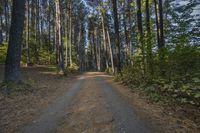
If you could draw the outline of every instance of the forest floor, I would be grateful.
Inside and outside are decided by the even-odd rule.
[[[113,77],[103,73],[91,72],[75,74],[67,77],[58,74],[49,67],[39,67],[22,68],[22,78],[26,86],[21,90],[29,90],[24,93],[19,89],[13,92],[9,96],[5,96],[2,90],[0,94],[0,132],[5,133],[14,133],[18,132],[31,133],[49,133],[53,132],[62,133],[131,133],[192,133],[200,133],[200,113],[197,108],[195,109],[191,108],[171,107],[167,107],[157,103],[157,104],[149,102],[141,92],[134,92],[120,84],[113,81]],[[3,66],[0,66],[0,83],[3,78]],[[1,90],[4,87],[1,84]]]

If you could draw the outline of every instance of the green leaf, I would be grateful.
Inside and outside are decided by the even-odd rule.
[[[198,92],[193,96],[196,98],[200,98],[200,92]]]
[[[193,82],[198,83],[200,83],[200,79],[196,77],[197,78],[192,78]]]

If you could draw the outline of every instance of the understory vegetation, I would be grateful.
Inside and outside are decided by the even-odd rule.
[[[149,98],[156,102],[162,101],[164,102],[171,103],[192,104],[190,105],[200,106],[200,46],[180,46],[182,47],[177,47],[165,50],[165,59],[160,63],[158,55],[154,54],[151,64],[148,65],[144,73],[141,62],[141,56],[135,56],[131,61],[133,65],[128,65],[123,67],[121,74],[117,75],[115,79],[123,83],[133,89],[138,89],[142,91],[145,91]],[[160,67],[161,64],[164,67]]]
[[[4,64],[6,59],[7,47],[7,45],[6,44],[2,44],[2,46],[0,46],[0,64]]]

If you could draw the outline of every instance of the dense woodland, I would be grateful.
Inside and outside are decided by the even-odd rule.
[[[200,4],[199,0],[12,0],[0,0],[0,63],[5,65],[5,81],[19,81],[21,76],[20,73],[20,65],[32,66],[35,65],[57,65],[57,71],[67,75],[69,73],[75,71],[105,71],[110,74],[114,74],[117,79],[132,88],[136,88],[148,92],[149,97],[156,101],[169,99],[181,102],[199,106],[200,94]]]

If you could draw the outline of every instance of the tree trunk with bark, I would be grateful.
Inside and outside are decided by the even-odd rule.
[[[60,2],[59,0],[55,0],[55,4],[56,10],[55,9],[56,13],[55,12],[56,19],[55,17],[56,25],[56,29],[55,27],[56,31],[56,48],[57,62],[57,66],[59,70],[61,69],[64,73],[64,66],[63,57],[63,53],[62,49],[63,51],[61,44],[62,46],[61,41],[61,29],[60,14]]]
[[[146,26],[147,32],[146,37],[147,41],[146,39],[147,51],[147,60],[148,66],[150,70],[151,76],[153,73],[153,67],[152,60],[153,62],[152,55],[152,42],[151,35],[152,37],[151,32],[150,17],[149,1],[150,0],[146,0],[145,7],[146,5]]]
[[[101,17],[102,25],[102,29],[103,33],[102,31],[103,35],[103,47],[104,45],[103,49],[104,47],[104,52],[103,57],[104,55],[106,70],[109,66],[108,65],[107,50],[106,39],[105,24],[104,20],[105,22],[104,18],[104,14],[102,13]]]
[[[69,48],[69,55],[70,61],[70,65],[71,67],[73,62],[72,61],[72,1],[70,0],[69,5],[69,35],[70,33],[69,40],[70,43]]]
[[[144,46],[144,39],[143,26],[142,17],[141,4],[141,0],[137,0],[136,3],[137,1],[137,21],[139,36],[139,41],[141,48],[142,52],[142,56],[143,70],[143,74],[145,74],[145,67],[146,69],[145,62],[145,53],[144,49],[145,51]]]
[[[107,35],[109,48],[110,57],[111,63],[112,72],[114,73],[115,72],[114,67],[113,54],[112,48],[111,44],[109,31],[107,27],[107,31],[106,29],[107,32]]]
[[[16,82],[20,81],[21,77],[20,67],[21,51],[22,36],[23,32],[25,15],[25,0],[13,0],[12,18],[10,32],[9,38],[9,42],[7,54],[5,65],[5,80],[6,82],[13,81],[11,82]]]
[[[114,18],[114,22],[115,36],[115,44],[117,48],[116,53],[116,58],[117,56],[116,61],[115,65],[116,63],[115,67],[117,67],[116,71],[115,72],[119,73],[121,72],[121,68],[120,53],[120,43],[119,28],[118,15],[117,6],[117,2],[116,0],[112,0],[113,8]]]
[[[29,66],[31,62],[30,59],[30,50],[29,46],[30,38],[30,20],[29,22],[30,18],[30,11],[29,6],[30,4],[30,0],[27,0],[27,39],[26,43],[27,55],[27,66]]]
[[[0,45],[2,45],[4,39],[3,38],[3,29],[2,31],[3,27],[3,23],[2,16],[0,16]]]

